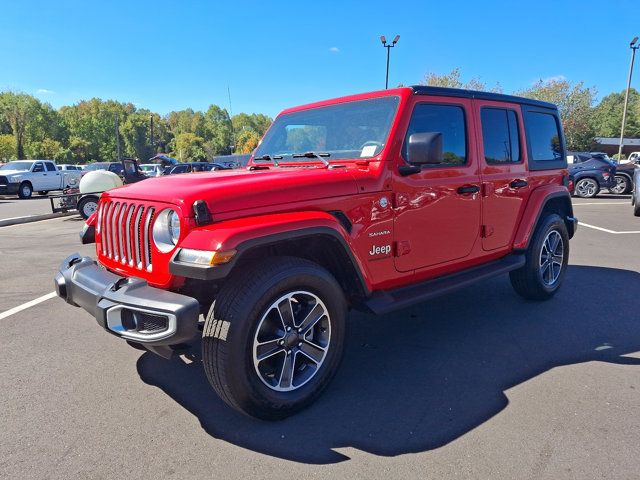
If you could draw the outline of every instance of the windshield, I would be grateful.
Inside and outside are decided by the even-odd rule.
[[[28,161],[12,161],[0,167],[0,170],[5,170],[26,171],[30,171],[33,162]]]
[[[289,160],[296,154],[303,154],[309,152],[322,153],[326,160],[368,158],[378,155],[384,147],[399,103],[399,96],[389,96],[374,99],[349,102],[285,114],[278,117],[257,149],[254,158],[267,160],[271,157],[280,157]],[[295,161],[319,161],[318,157],[310,155],[302,158],[295,158]]]
[[[110,164],[106,163],[94,163],[92,164],[86,165],[84,169],[89,171],[102,170],[106,170]]]

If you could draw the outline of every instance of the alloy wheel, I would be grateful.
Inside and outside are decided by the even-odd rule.
[[[595,181],[591,179],[582,179],[577,183],[576,187],[576,193],[581,197],[591,197],[595,195],[598,187]]]
[[[546,236],[541,249],[539,260],[539,269],[543,283],[547,286],[553,286],[559,277],[563,266],[564,254],[564,245],[561,234],[556,230],[552,230]]]
[[[616,194],[624,194],[627,189],[627,182],[625,178],[621,176],[617,175],[616,177],[615,175],[616,185],[610,189],[611,193]]]
[[[295,291],[281,296],[267,308],[257,327],[253,344],[253,361],[256,372],[263,383],[271,389],[280,392],[293,391],[303,386],[317,374],[325,359],[330,345],[331,336],[330,317],[326,307],[319,297],[309,291]]]

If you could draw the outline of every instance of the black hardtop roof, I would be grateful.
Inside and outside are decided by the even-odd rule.
[[[444,96],[457,97],[488,100],[524,104],[557,110],[557,106],[551,103],[533,99],[496,93],[470,90],[453,88],[417,85],[411,87],[416,95]]]

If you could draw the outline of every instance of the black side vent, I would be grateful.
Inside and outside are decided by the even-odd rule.
[[[201,226],[209,224],[212,222],[212,218],[206,202],[203,200],[196,200],[193,205],[193,209],[197,225]]]
[[[329,213],[336,218],[349,234],[352,230],[352,224],[347,216],[341,211],[333,210],[335,211],[331,211],[327,212]]]

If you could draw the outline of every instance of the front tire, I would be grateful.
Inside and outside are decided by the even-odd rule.
[[[576,182],[574,193],[579,197],[584,198],[592,198],[596,197],[600,190],[600,186],[596,180],[592,178],[584,178]]]
[[[33,189],[32,185],[28,182],[24,182],[19,186],[18,195],[20,199],[27,199],[31,198],[31,197],[33,193]]]
[[[556,214],[551,214],[541,219],[531,240],[525,255],[525,266],[510,272],[510,280],[515,291],[524,298],[531,300],[545,300],[551,298],[561,286],[567,268],[569,252],[569,238],[565,222]]]
[[[294,257],[274,257],[237,272],[220,291],[206,318],[203,333],[203,363],[208,380],[221,398],[230,406],[248,415],[263,419],[273,420],[287,417],[310,405],[323,391],[334,376],[342,356],[347,306],[341,287],[330,273],[315,263]]]

